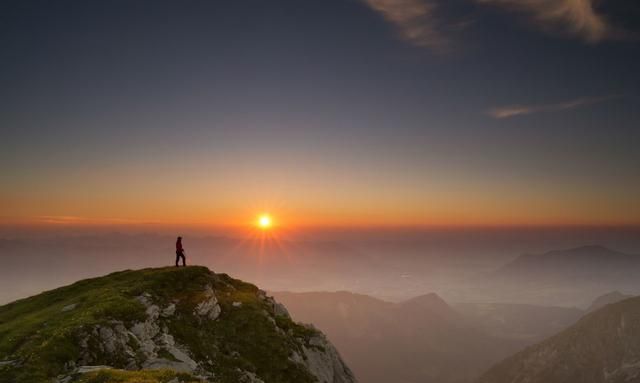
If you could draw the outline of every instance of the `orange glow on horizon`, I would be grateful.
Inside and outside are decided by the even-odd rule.
[[[462,216],[451,217],[434,215],[428,219],[421,217],[397,217],[373,216],[365,217],[339,216],[325,214],[311,215],[302,213],[303,218],[293,215],[286,216],[286,231],[329,228],[436,228],[511,227],[572,227],[576,226],[613,227],[640,227],[640,221],[611,219],[589,220],[582,217],[555,217],[551,219],[522,217]],[[190,217],[186,219],[173,219],[173,217],[161,217],[154,219],[114,218],[63,216],[10,217],[6,218],[0,217],[0,225],[9,226],[17,226],[100,227],[145,227],[149,229],[161,229],[167,227],[190,227],[196,229],[226,230],[227,229],[242,232],[253,229],[263,233],[283,230],[283,219],[274,220],[272,215],[260,215],[249,221],[232,216],[225,216],[215,220],[197,217]]]
[[[87,209],[65,209],[61,206],[47,211],[47,215],[38,214],[39,204],[29,204],[34,210],[0,217],[0,224],[20,226],[95,227],[103,226],[138,227],[152,230],[170,228],[191,228],[195,230],[226,231],[246,235],[251,232],[257,235],[265,234],[283,236],[294,232],[328,228],[407,228],[524,227],[618,226],[623,227],[640,227],[639,211],[635,206],[630,208],[622,203],[605,207],[601,204],[591,204],[589,209],[583,207],[588,201],[576,197],[571,205],[553,200],[527,200],[526,205],[518,198],[512,199],[502,196],[502,203],[495,202],[492,198],[480,198],[457,205],[453,201],[433,199],[426,203],[408,199],[401,204],[390,201],[378,204],[364,197],[355,203],[319,201],[317,206],[311,203],[305,204],[294,199],[272,198],[262,201],[249,203],[245,201],[257,201],[259,197],[251,196],[243,201],[222,206],[210,204],[199,205],[196,200],[181,204],[171,204],[165,209],[156,209],[156,203],[148,202],[133,205],[116,203],[107,210],[104,204],[87,205]],[[113,215],[113,211],[126,213]]]

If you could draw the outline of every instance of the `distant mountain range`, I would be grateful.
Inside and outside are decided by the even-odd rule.
[[[571,327],[540,343],[514,355],[499,363],[483,374],[477,383],[619,383],[640,381],[640,298],[630,298],[603,307],[587,315]]]
[[[640,268],[640,255],[624,253],[612,250],[602,246],[595,245],[591,246],[584,246],[565,250],[553,251],[542,254],[528,254],[522,255],[498,270],[498,275],[508,276],[512,278],[519,278],[542,277],[546,281],[562,278],[576,278],[582,280],[592,280],[599,277],[612,275],[625,277],[634,276],[633,270]]]
[[[361,382],[366,383],[398,382],[413,383],[470,382],[495,363],[510,354],[558,333],[576,323],[587,312],[576,308],[550,307],[520,304],[494,303],[460,303],[449,305],[436,294],[428,294],[398,303],[387,302],[369,296],[344,292],[317,292],[303,293],[277,292],[273,296],[286,305],[295,320],[312,324],[322,330],[336,346]],[[592,307],[599,307],[616,302],[628,296],[614,292],[595,298]]]
[[[596,245],[549,252],[541,254],[527,254],[520,256],[487,276],[481,285],[489,291],[494,291],[496,295],[501,295],[500,300],[528,302],[546,305],[574,306],[579,305],[585,307],[591,302],[592,297],[613,290],[629,291],[635,293],[640,292],[640,285],[638,278],[640,274],[640,255],[623,253]]]
[[[336,346],[359,380],[365,383],[414,382],[468,382],[493,363],[523,347],[526,343],[520,340],[502,339],[488,334],[474,325],[435,294],[428,294],[399,303],[390,303],[367,296],[345,292],[325,293],[281,293],[273,293],[276,299],[286,305],[295,320],[313,324],[325,333]]]

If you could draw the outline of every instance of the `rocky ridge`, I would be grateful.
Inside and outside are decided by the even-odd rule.
[[[86,281],[46,293],[45,298],[38,296],[0,307],[0,376],[15,382],[47,381],[62,383],[91,381],[107,374],[124,374],[136,371],[170,371],[165,380],[180,379],[186,381],[263,383],[282,382],[352,383],[355,378],[338,353],[325,336],[313,327],[294,323],[284,307],[255,286],[200,267],[189,267],[184,269],[166,268],[124,272]],[[8,320],[9,315],[21,313],[37,319],[28,325],[29,329],[22,328],[18,318]],[[40,333],[28,335],[33,328],[40,328]]]

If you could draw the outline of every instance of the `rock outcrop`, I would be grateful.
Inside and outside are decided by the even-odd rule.
[[[311,338],[309,342],[309,347],[303,346],[304,355],[303,362],[320,383],[347,383],[356,381],[351,371],[343,362],[334,346],[328,341],[324,335],[320,333]]]
[[[0,322],[8,324],[9,334],[0,338],[0,360],[12,362],[0,363],[0,380],[13,382],[54,381],[62,383],[91,381],[87,377],[96,376],[97,381],[105,381],[105,374],[120,374],[120,379],[131,371],[172,371],[186,381],[267,383],[284,382],[353,383],[355,378],[331,343],[315,328],[294,323],[284,307],[255,286],[200,267],[170,268],[120,272],[104,277],[79,282],[73,285],[0,307]],[[36,318],[35,323],[21,324],[18,313]],[[133,381],[141,376],[131,375]]]

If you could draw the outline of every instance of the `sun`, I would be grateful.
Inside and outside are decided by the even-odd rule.
[[[258,227],[263,230],[266,230],[271,228],[273,223],[271,216],[267,214],[263,214],[258,217],[257,224]]]

